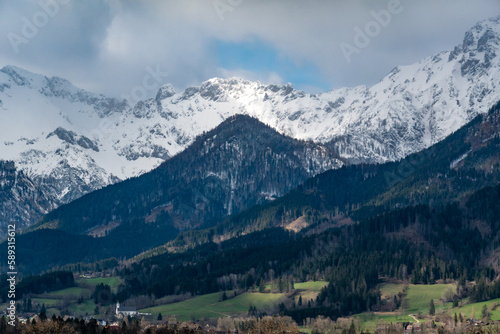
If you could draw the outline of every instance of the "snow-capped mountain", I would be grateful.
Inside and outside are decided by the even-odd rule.
[[[51,194],[47,194],[37,183],[32,180],[21,171],[16,169],[14,162],[10,162],[0,161],[0,222],[29,222],[32,216],[41,216],[57,206],[57,202],[53,199]],[[5,236],[7,235],[7,225],[0,224],[0,233]]]
[[[107,231],[109,236],[121,238],[125,233],[135,235],[140,228],[149,228],[142,225],[154,225],[153,234],[157,236],[166,231],[172,238],[177,232],[196,228],[213,226],[232,214],[236,214],[257,204],[263,204],[293,189],[319,172],[340,168],[343,164],[331,150],[320,144],[296,140],[280,134],[275,130],[254,118],[243,115],[236,115],[229,118],[212,130],[200,136],[187,148],[152,171],[94,192],[52,211],[44,217],[43,224],[69,232],[101,236]],[[152,238],[145,238],[146,246],[152,242]]]
[[[165,159],[180,152],[195,140],[196,136],[215,127],[230,116],[241,114],[253,116],[282,133],[298,139],[312,140],[326,144],[341,156],[351,162],[381,162],[399,159],[434,144],[462,126],[479,113],[485,113],[500,97],[500,16],[479,23],[466,33],[463,43],[451,51],[442,52],[412,65],[397,67],[377,84],[371,87],[344,88],[316,95],[294,90],[290,84],[282,86],[269,85],[238,79],[213,79],[179,93],[170,85],[163,86],[155,97],[130,106],[126,101],[108,98],[78,89],[66,80],[42,76],[11,66],[4,67],[0,72],[0,159],[11,161],[46,192],[52,196],[52,206],[68,202],[88,192],[114,182],[138,175],[155,168]],[[40,217],[34,214],[29,224]]]
[[[33,205],[20,207],[15,210],[5,210],[2,216],[2,225],[10,221],[21,223],[30,223],[60,204],[70,201],[86,193],[118,180],[113,174],[108,171],[100,160],[107,159],[107,154],[98,147],[99,143],[81,134],[87,129],[95,128],[101,119],[108,119],[128,108],[127,102],[89,93],[75,87],[65,80],[58,78],[49,78],[28,72],[19,68],[8,66],[0,69],[0,160],[15,162],[11,169],[16,173],[3,173],[1,182],[11,185],[10,198],[6,197],[0,204],[3,209],[8,201],[13,209],[16,199],[20,204],[24,199],[13,191],[19,182],[18,174],[28,179],[37,190],[31,193],[45,194],[43,199],[34,199]]]
[[[238,113],[251,115],[289,136],[300,139],[308,139],[329,144],[343,157],[352,161],[379,162],[399,159],[436,143],[465,124],[479,113],[485,113],[500,97],[500,44],[500,16],[479,23],[466,33],[463,43],[451,51],[442,52],[412,65],[397,67],[377,84],[371,87],[344,88],[316,95],[294,90],[291,85],[282,86],[264,85],[239,79],[212,79],[197,87],[190,88],[181,93],[175,93],[170,86],[163,87],[155,98],[136,104],[131,112],[145,124],[154,124],[154,130],[142,137],[140,141],[155,140],[165,137],[170,145],[167,149],[170,154],[192,140],[192,134],[214,126],[231,115]],[[118,127],[125,126],[130,120],[124,117]]]

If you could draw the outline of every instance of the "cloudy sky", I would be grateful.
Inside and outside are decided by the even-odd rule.
[[[291,82],[296,88],[315,93],[346,86],[373,85],[397,65],[410,64],[443,50],[450,50],[463,40],[464,33],[478,21],[500,14],[500,1],[494,0],[170,0],[0,0],[0,66],[13,65],[50,76],[58,76],[68,79],[80,87],[118,97],[143,94],[154,95],[159,86],[171,82],[178,91],[214,77],[241,77],[266,83],[281,84]]]

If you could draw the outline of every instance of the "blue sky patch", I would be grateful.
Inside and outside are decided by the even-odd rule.
[[[227,70],[243,70],[251,72],[263,77],[271,73],[276,73],[286,82],[291,82],[296,89],[301,89],[310,92],[326,92],[331,88],[318,67],[311,63],[306,61],[298,64],[290,58],[274,49],[268,45],[257,40],[251,42],[241,43],[216,41],[216,46],[219,66]]]

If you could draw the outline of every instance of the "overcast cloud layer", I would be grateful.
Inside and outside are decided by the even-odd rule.
[[[15,65],[50,76],[56,75],[70,80],[79,87],[119,97],[132,94],[134,87],[141,86],[149,71],[159,69],[170,74],[159,76],[158,86],[170,82],[179,90],[214,77],[238,76],[267,83],[281,84],[290,81],[297,88],[313,93],[346,86],[373,85],[397,65],[410,64],[444,50],[449,50],[461,43],[465,32],[478,21],[500,14],[500,0],[400,0],[398,5],[396,0],[238,0],[88,0],[44,0],[36,1],[0,0],[0,66]],[[372,34],[364,44],[355,41],[357,28]],[[379,17],[378,24],[374,14],[383,10],[392,15]],[[224,57],[224,52],[231,52],[232,58]],[[148,95],[154,95],[155,89],[148,89]]]

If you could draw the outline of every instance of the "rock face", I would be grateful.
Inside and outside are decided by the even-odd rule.
[[[48,138],[54,135],[58,137],[61,140],[69,144],[74,145],[76,144],[85,149],[91,149],[99,153],[99,149],[96,143],[84,136],[78,136],[75,132],[66,130],[59,126],[55,131],[51,132],[47,137]]]
[[[297,139],[312,140],[326,145],[342,158],[350,162],[381,162],[399,159],[434,144],[465,124],[479,113],[485,113],[500,97],[500,16],[479,23],[466,33],[463,42],[452,51],[440,53],[409,66],[398,66],[377,84],[371,87],[344,88],[316,95],[294,90],[290,84],[282,86],[265,85],[240,79],[213,79],[179,93],[169,84],[161,88],[155,98],[139,102],[131,107],[126,101],[90,93],[77,88],[62,78],[49,78],[10,66],[0,69],[0,159],[15,162],[15,166],[50,198],[52,204],[66,203],[87,193],[118,181],[142,174],[153,169],[194,142],[196,136],[215,127],[233,115],[242,114],[253,116],[281,133]],[[24,224],[28,225],[38,220],[40,216],[35,209],[32,214],[25,214]],[[3,225],[16,215],[5,213]]]
[[[40,216],[47,213],[59,205],[59,202],[51,197],[51,195],[21,171],[16,169],[15,163],[11,161],[0,161],[0,221],[9,223],[18,225],[30,220],[32,215]],[[6,236],[7,228],[7,224],[1,224],[0,229],[1,234]]]

